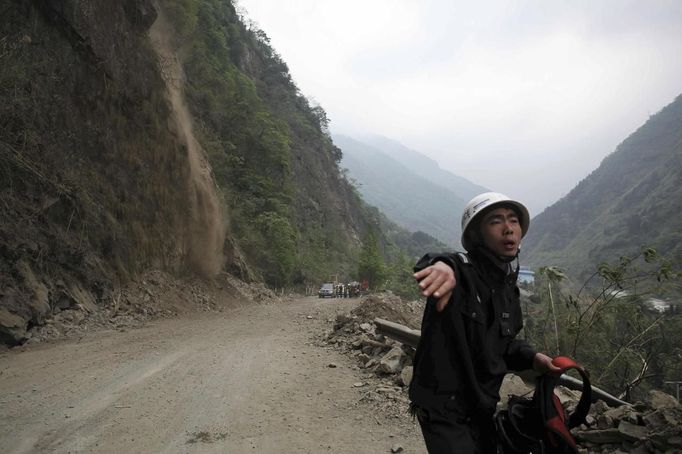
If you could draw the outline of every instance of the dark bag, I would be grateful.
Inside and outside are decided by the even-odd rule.
[[[559,375],[543,375],[537,378],[535,391],[532,398],[510,396],[507,409],[499,412],[495,418],[496,428],[505,454],[518,454],[537,453],[578,454],[578,449],[570,430],[584,423],[591,404],[591,387],[587,373],[583,368],[568,357],[555,357],[552,363],[564,371],[575,369],[580,373],[583,381],[582,395],[574,412],[568,417],[554,391],[559,379]]]

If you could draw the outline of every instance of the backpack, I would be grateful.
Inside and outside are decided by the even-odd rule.
[[[567,416],[554,390],[560,379],[559,375],[543,375],[537,378],[535,391],[532,398],[514,396],[510,396],[507,409],[499,411],[495,417],[496,428],[505,454],[555,454],[578,454],[578,448],[570,430],[584,423],[591,404],[591,387],[587,373],[582,367],[570,358],[561,356],[553,359],[553,364],[562,369],[562,373],[573,368],[580,373],[583,383],[582,395],[576,408],[571,415]]]

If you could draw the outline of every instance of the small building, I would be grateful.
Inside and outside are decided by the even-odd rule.
[[[534,282],[534,274],[535,274],[529,267],[521,266],[519,270],[517,281],[518,283],[533,284]]]

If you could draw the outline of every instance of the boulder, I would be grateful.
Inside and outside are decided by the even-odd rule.
[[[367,333],[373,333],[374,331],[374,325],[373,325],[369,323],[363,323],[359,326],[361,330]]]
[[[614,408],[609,408],[604,414],[608,416],[612,419],[617,420],[624,418],[629,411],[630,411],[630,407],[627,405],[622,405]]]
[[[627,421],[620,421],[618,426],[618,430],[623,436],[625,440],[636,441],[647,439],[648,431],[646,427],[633,424]]]
[[[28,307],[34,320],[41,324],[45,315],[49,314],[50,310],[49,297],[49,292],[47,288],[35,275],[29,264],[24,260],[20,260],[16,265],[16,271],[21,278],[22,282],[22,286],[26,289],[31,296],[30,300],[26,301]]]
[[[371,359],[368,355],[364,353],[360,353],[358,356],[358,361],[359,359],[360,363],[364,365],[368,363],[370,360]]]
[[[413,366],[405,366],[402,370],[400,374],[400,378],[403,385],[405,386],[409,386],[412,380],[413,376]]]
[[[27,326],[27,321],[21,317],[8,311],[7,309],[0,307],[0,343],[14,346],[23,343],[27,338],[27,334],[26,330]]]
[[[614,427],[614,423],[613,419],[609,416],[605,414],[601,414],[603,415],[600,415],[596,418],[597,428],[598,429],[602,430]]]
[[[400,372],[405,361],[406,357],[405,352],[398,346],[394,347],[387,353],[382,357],[379,363],[379,370],[386,373],[396,373]]]
[[[667,408],[680,408],[680,404],[675,397],[658,390],[650,390],[648,396],[648,401],[651,408],[655,410]]]
[[[626,439],[617,428],[611,428],[607,429],[599,430],[575,431],[576,440],[599,444],[617,443],[619,444],[626,440]]]
[[[682,421],[677,418],[678,415],[672,409],[665,408],[657,410],[644,414],[642,418],[647,427],[654,431],[667,427],[674,427],[682,425]]]

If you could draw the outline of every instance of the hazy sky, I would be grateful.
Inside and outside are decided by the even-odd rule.
[[[238,0],[250,19],[270,37],[272,46],[282,56],[302,93],[326,109],[333,132],[356,136],[376,134],[391,138],[438,161],[441,167],[489,188],[526,200],[533,215],[571,190],[630,134],[682,92],[682,1],[539,1],[353,0]]]

